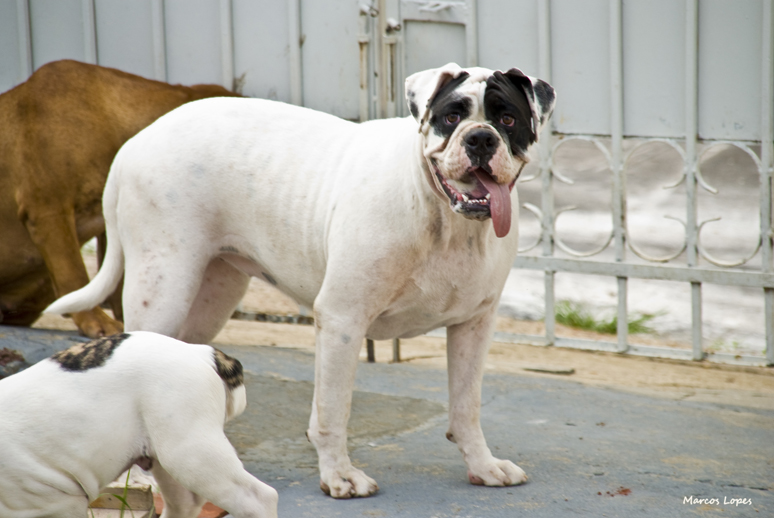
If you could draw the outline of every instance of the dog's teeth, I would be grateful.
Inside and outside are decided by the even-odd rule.
[[[465,202],[469,202],[469,197],[467,195],[463,194],[462,193],[462,197]]]
[[[489,194],[488,192],[485,197],[486,200],[490,200],[491,196],[490,192]]]

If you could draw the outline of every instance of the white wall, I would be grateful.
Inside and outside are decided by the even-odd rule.
[[[223,70],[245,78],[244,94],[289,101],[291,88],[288,2],[273,0],[0,0],[0,91],[4,91],[24,80],[30,71],[49,61],[66,58],[89,61],[92,46],[98,63],[148,77],[183,83],[217,82],[232,87]],[[698,136],[707,139],[758,140],[761,134],[761,64],[763,0],[699,0]],[[684,132],[685,88],[685,2],[678,0],[622,0],[624,134],[630,136],[682,137]],[[554,129],[562,133],[610,134],[610,0],[550,0],[550,73],[560,97],[553,120]],[[416,69],[440,65],[451,59],[465,61],[467,32],[475,37],[476,59],[480,66],[505,69],[515,66],[534,76],[539,74],[538,13],[542,0],[466,0],[475,10],[475,27],[430,21],[403,20],[397,82]],[[302,91],[304,105],[351,119],[358,119],[359,82],[358,19],[360,5],[370,0],[288,0],[300,2]],[[421,0],[373,0],[374,5],[400,17],[409,8],[420,9]],[[228,25],[233,54],[224,56],[223,5],[230,6]],[[154,23],[161,24],[162,40],[154,32]],[[29,11],[29,27],[23,22],[25,9]],[[400,102],[396,113],[406,113]]]

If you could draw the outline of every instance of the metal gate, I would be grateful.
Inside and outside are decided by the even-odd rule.
[[[774,84],[772,78],[772,2],[700,2],[643,2],[618,0],[583,2],[541,0],[510,5],[531,15],[537,66],[530,72],[553,83],[560,95],[552,126],[540,140],[540,171],[529,180],[542,183],[540,206],[526,205],[542,222],[538,240],[523,248],[514,266],[545,271],[545,336],[497,334],[500,340],[696,360],[707,359],[702,332],[702,283],[760,287],[765,301],[766,356],[712,353],[712,361],[774,365],[774,274],[772,267],[771,191]],[[471,66],[479,64],[478,44],[487,29],[499,27],[488,2],[460,1],[381,0],[361,5],[361,107],[360,119],[406,115],[399,86],[408,74],[453,60]],[[701,242],[702,230],[716,219],[698,221],[697,191],[718,192],[701,176],[701,160],[717,146],[727,145],[741,149],[754,163],[760,177],[759,233],[756,247],[742,259],[728,261],[714,257]],[[668,146],[682,159],[686,204],[683,244],[669,254],[656,256],[643,251],[628,232],[626,176],[629,159],[644,146],[656,143]],[[574,183],[552,166],[555,155],[564,145],[579,140],[593,143],[605,159],[611,175],[612,230],[600,247],[581,251],[564,242],[556,230],[557,217],[568,208],[555,208],[555,182]],[[692,351],[628,343],[628,282],[630,278],[655,279],[691,283]],[[617,342],[588,341],[556,337],[554,283],[556,272],[614,276],[617,281]],[[711,69],[741,72],[735,80],[758,82],[746,85],[748,96],[741,107],[731,96],[741,91],[726,84],[716,87]],[[659,99],[658,122],[636,105],[650,100],[651,89],[661,87],[670,94]],[[760,259],[760,267],[750,267],[752,258]],[[646,36],[651,29],[660,42]],[[593,86],[577,88],[577,81]]]

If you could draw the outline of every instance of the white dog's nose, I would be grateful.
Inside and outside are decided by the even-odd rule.
[[[489,159],[493,156],[498,146],[498,138],[491,130],[483,128],[478,128],[469,132],[464,138],[465,146],[469,156],[471,157],[475,156],[482,160],[480,163],[488,163]]]

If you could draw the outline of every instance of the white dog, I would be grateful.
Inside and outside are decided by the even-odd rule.
[[[135,463],[152,471],[166,504],[161,518],[196,518],[207,499],[230,512],[236,518],[277,518],[277,492],[246,472],[223,431],[224,422],[244,412],[246,401],[240,362],[209,346],[188,344],[152,333],[137,332],[103,338],[62,351],[15,375],[0,380],[0,516],[4,518],[86,518],[88,503],[98,497],[100,490]]]
[[[449,440],[456,442],[466,462],[471,483],[498,486],[520,484],[527,478],[513,462],[492,457],[479,423],[482,374],[500,294],[518,249],[517,198],[513,186],[555,103],[552,87],[515,69],[504,72],[450,65],[412,75],[406,82],[407,100],[414,118],[379,120],[357,124],[304,108],[258,99],[218,99],[193,102],[164,116],[129,141],[118,153],[108,178],[103,202],[109,245],[104,266],[88,286],[57,301],[46,311],[61,314],[93,307],[107,297],[125,271],[124,305],[126,330],[150,330],[192,342],[209,342],[226,322],[246,290],[250,276],[260,277],[314,310],[316,331],[315,391],[308,436],[318,451],[322,490],[337,498],[372,495],[378,488],[375,481],[350,464],[346,433],[358,355],[365,336],[376,340],[415,336],[442,326],[447,327],[450,404]]]

